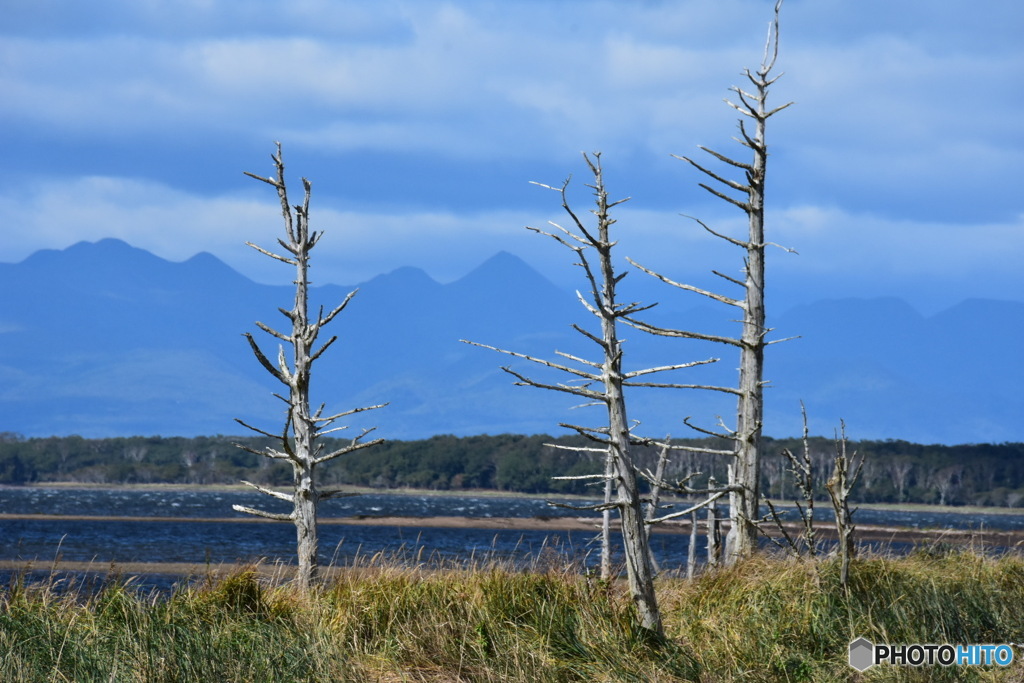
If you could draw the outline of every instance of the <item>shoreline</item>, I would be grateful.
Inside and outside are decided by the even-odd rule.
[[[0,571],[16,574],[37,574],[76,573],[91,576],[124,576],[128,577],[169,576],[179,578],[223,578],[243,568],[252,568],[262,577],[270,579],[288,579],[295,573],[294,565],[280,559],[253,563],[223,562],[214,564],[199,562],[170,562],[66,561],[58,558],[0,559]],[[597,517],[560,517],[498,518],[441,516],[423,517],[377,516],[360,515],[351,517],[329,517],[318,520],[323,525],[374,526],[408,528],[456,528],[519,531],[598,531],[601,519]],[[1024,545],[1024,531],[1000,531],[914,528],[870,525],[857,525],[856,530],[857,545],[880,544],[883,553],[887,544],[958,546],[978,550],[997,549],[1001,552],[1019,552]],[[283,522],[256,517],[213,518],[16,514],[0,514],[0,521],[31,520],[54,521],[90,521],[100,523],[140,522],[187,523],[272,524]],[[690,520],[673,521],[654,526],[652,533],[658,535],[690,535]],[[836,527],[822,524],[815,527],[818,540],[836,541]],[[358,566],[322,566],[326,577],[338,576],[343,572],[369,568]],[[796,540],[802,532],[800,524],[785,524],[786,531]],[[444,568],[409,566],[402,569],[422,571],[438,571]],[[772,538],[781,539],[779,529],[766,526]],[[616,519],[611,526],[615,534],[620,529]],[[729,522],[723,522],[723,534]],[[699,531],[703,544],[703,527]]]
[[[384,515],[358,515],[346,517],[322,517],[317,520],[320,525],[375,526],[410,528],[452,528],[524,531],[597,531],[601,521],[598,517],[485,517],[439,516],[419,517]],[[960,529],[938,529],[856,524],[857,541],[908,543],[945,541],[1012,548],[1024,545],[1024,531]],[[144,523],[273,524],[290,523],[253,516],[235,517],[196,517],[26,514],[0,513],[0,521],[85,521],[101,523],[137,522]],[[691,532],[689,519],[667,521],[654,526],[650,532],[656,534],[683,535]],[[835,540],[837,534],[834,525],[820,523],[814,528],[819,539]],[[785,523],[784,528],[795,539],[802,534],[803,528],[799,523]],[[765,525],[766,530],[772,538],[781,538],[781,534],[775,526]],[[612,530],[619,530],[618,519],[612,519]],[[723,532],[729,528],[729,521],[722,521]]]

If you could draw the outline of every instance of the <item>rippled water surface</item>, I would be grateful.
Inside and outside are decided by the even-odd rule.
[[[287,504],[252,491],[0,488],[0,513],[167,518],[185,518],[174,521],[119,520],[113,521],[61,519],[0,520],[0,560],[25,559],[44,563],[59,557],[71,561],[220,563],[261,559],[290,561],[295,551],[294,527],[287,523],[253,522],[250,516],[232,510],[233,503],[284,512]],[[466,563],[500,559],[526,566],[549,554],[590,564],[596,562],[597,551],[591,531],[567,532],[359,525],[336,523],[320,525],[322,562],[346,564],[378,554],[417,562]],[[422,517],[459,516],[479,518],[589,516],[597,522],[598,514],[549,506],[544,500],[518,497],[409,495],[377,493],[323,501],[320,514],[324,518],[392,516]],[[1024,515],[971,515],[943,512],[896,512],[861,509],[855,516],[860,524],[928,528],[1024,529]],[[651,540],[662,568],[677,568],[685,565],[688,541],[685,535],[656,534]],[[822,522],[831,520],[826,508],[815,512]]]
[[[94,515],[213,518],[249,516],[232,510],[232,505],[237,504],[287,513],[289,504],[268,497],[256,491],[101,489],[7,488],[0,490],[0,513],[80,515]],[[549,506],[545,500],[519,497],[413,495],[372,493],[348,497],[327,499],[321,503],[320,513],[322,517],[381,516],[387,515],[420,517],[437,516],[498,517],[579,516],[580,512]]]

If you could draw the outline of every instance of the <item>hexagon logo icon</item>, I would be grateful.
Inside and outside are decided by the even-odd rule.
[[[873,659],[874,645],[865,638],[861,637],[849,643],[849,665],[861,673],[874,665]]]

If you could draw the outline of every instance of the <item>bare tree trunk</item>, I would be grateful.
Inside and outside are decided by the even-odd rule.
[[[307,591],[318,578],[318,530],[317,521],[318,505],[317,492],[313,485],[312,477],[302,473],[303,482],[295,489],[295,521],[297,541],[298,572],[297,576],[299,588]]]
[[[721,536],[720,525],[717,510],[717,501],[712,501],[707,507],[707,528],[706,533],[708,561],[707,562],[709,569],[714,569],[718,567],[720,563],[721,549]],[[717,483],[713,477],[709,481],[709,488],[715,488]]]
[[[630,594],[638,613],[641,626],[661,635],[662,623],[654,587],[654,575],[636,471],[631,452],[631,438],[623,389],[626,379],[622,367],[622,350],[617,331],[617,320],[621,315],[615,289],[618,281],[612,261],[613,242],[608,234],[612,221],[609,216],[610,207],[598,155],[594,164],[586,159],[594,176],[594,187],[597,203],[598,233],[588,241],[597,252],[599,276],[596,282],[591,275],[596,312],[601,321],[601,337],[604,354],[599,376],[604,388],[603,397],[607,410],[607,434],[610,459],[614,465],[618,507],[621,519],[623,542]]]
[[[698,533],[698,514],[696,510],[690,513],[690,522],[691,526],[687,559],[686,574],[688,579],[692,579],[695,575],[697,546],[699,536]]]
[[[785,543],[771,540],[797,558],[805,552],[812,558],[819,558],[817,535],[814,522],[815,468],[823,464],[817,457],[813,457],[810,450],[806,411],[803,411],[803,457],[798,459],[789,449],[783,449],[783,454],[790,462],[796,485],[805,501],[794,500],[803,527],[802,546],[789,532],[784,525],[780,515],[769,499],[765,499],[773,519]],[[849,470],[852,459],[847,456],[847,441],[845,431],[845,424],[841,423],[841,437],[837,436],[832,465],[832,475],[825,485],[833,507],[838,540],[837,550],[841,562],[840,581],[844,589],[848,587],[850,563],[856,553],[855,528],[853,521],[853,512],[849,506],[849,497],[863,470],[865,460],[862,456],[851,477]]]
[[[602,580],[607,581],[611,580],[612,576],[611,549],[611,535],[612,495],[614,488],[614,472],[615,464],[609,448],[605,461],[605,472],[604,501],[605,507],[602,511],[601,544],[601,558],[600,575]]]
[[[814,465],[810,450],[808,425],[806,413],[803,409],[803,453],[801,458],[797,458],[789,449],[783,449],[782,455],[789,461],[794,478],[794,485],[800,492],[804,502],[794,499],[794,503],[801,520],[803,546],[788,532],[779,513],[767,496],[765,502],[769,509],[770,516],[787,545],[771,540],[798,558],[806,551],[811,557],[817,557],[818,545],[814,520],[814,506],[815,488]]]
[[[753,153],[752,164],[742,166],[746,171],[747,185],[741,188],[748,197],[742,205],[748,216],[748,235],[745,245],[745,295],[741,353],[736,436],[735,483],[740,489],[737,494],[737,507],[731,510],[731,525],[727,540],[727,561],[731,564],[755,551],[758,534],[756,523],[759,519],[761,439],[763,420],[764,351],[766,346],[765,283],[764,195],[767,152],[765,133],[767,118],[779,110],[769,111],[766,106],[769,87],[775,80],[769,76],[777,55],[778,10],[777,4],[773,38],[770,33],[761,67],[756,74],[746,73],[757,92],[752,96],[736,88],[741,105],[732,105],[755,122],[754,136],[750,138],[742,124],[740,129],[746,145]]]
[[[625,402],[621,389],[621,371],[616,368],[618,362],[610,364],[612,368],[609,377],[609,423],[612,451],[617,465],[616,474],[618,497],[617,501],[621,518],[624,552],[630,593],[640,618],[641,626],[658,634],[662,633],[662,624],[654,587],[654,572],[652,564],[645,519],[642,510],[635,466],[631,458],[628,427],[626,421]]]
[[[306,200],[299,212],[292,251],[296,265],[296,292],[294,308],[288,315],[292,322],[293,371],[289,379],[290,395],[289,403],[293,436],[295,489],[294,494],[294,510],[297,535],[298,582],[301,589],[306,590],[317,580],[318,557],[317,512],[319,498],[314,479],[314,442],[317,430],[310,411],[310,383],[312,347],[315,336],[309,325],[308,296],[309,279],[308,275],[311,241],[308,229],[308,215],[309,183],[305,180]],[[282,174],[278,181],[282,187],[285,181]],[[282,198],[285,207],[288,200]]]

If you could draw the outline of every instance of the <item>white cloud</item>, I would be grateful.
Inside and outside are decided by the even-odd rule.
[[[34,249],[115,235],[176,260],[206,248],[224,258],[259,227],[275,234],[273,201],[254,192],[201,197],[176,188],[207,181],[177,182],[151,141],[189,141],[191,165],[224,153],[224,138],[263,145],[276,138],[328,168],[339,155],[356,152],[437,161],[407,174],[388,199],[363,200],[354,211],[318,196],[318,216],[344,233],[354,258],[324,248],[324,259],[355,280],[429,257],[435,277],[451,279],[502,247],[558,269],[561,255],[522,232],[521,225],[561,216],[522,209],[493,188],[494,206],[469,210],[452,199],[435,199],[438,176],[457,189],[446,196],[474,197],[493,178],[479,169],[508,160],[545,170],[572,158],[563,173],[579,170],[577,151],[603,149],[619,189],[642,196],[622,213],[635,220],[635,256],[699,264],[711,253],[676,211],[716,218],[720,210],[682,169],[654,188],[633,180],[662,170],[669,153],[689,154],[700,143],[732,155],[735,113],[720,101],[759,60],[772,4],[757,0],[686,0],[682,2],[383,2],[193,0],[184,4],[113,1],[80,13],[56,1],[14,2],[0,40],[0,124],[44,140],[54,168],[33,167],[30,144],[8,163],[8,185],[0,202],[6,224],[31,226],[8,239],[3,257],[15,261]],[[1021,247],[1016,170],[1024,142],[1016,124],[1024,92],[1015,86],[1024,70],[1024,48],[1009,26],[1020,13],[1008,3],[980,0],[968,12],[951,0],[932,2],[928,12],[891,2],[820,0],[785,4],[776,103],[794,99],[797,105],[771,121],[770,211],[789,222],[774,239],[802,251],[793,273],[852,271],[856,263],[920,278],[1010,272],[1010,256]],[[25,181],[59,172],[61,154],[79,155],[81,148],[110,150],[108,176]],[[741,228],[735,214],[723,214],[727,225]]]
[[[38,248],[62,248],[81,240],[94,241],[107,237],[115,237],[151,251],[170,260],[185,260],[200,251],[223,252],[229,246],[243,243],[246,226],[268,220],[270,205],[240,197],[202,198],[156,183],[131,179],[93,176],[57,181],[47,181],[26,187],[8,188],[9,193],[0,196],[0,218],[6,225],[17,225],[19,230],[11,232],[4,260],[19,261]]]
[[[56,130],[142,132],[170,126],[205,131],[230,125],[300,129],[351,128],[362,132],[358,147],[377,144],[391,150],[393,137],[411,139],[423,129],[422,114],[447,127],[440,141],[463,137],[482,143],[496,131],[512,131],[517,151],[527,147],[536,155],[554,143],[589,148],[614,144],[659,120],[677,127],[684,110],[665,114],[665,104],[676,110],[675,90],[710,81],[709,74],[736,71],[739,54],[719,48],[708,53],[644,37],[651,13],[664,17],[666,8],[622,14],[605,3],[589,14],[577,6],[421,4],[409,6],[383,4],[376,21],[408,28],[397,39],[355,40],[338,23],[337,34],[324,33],[332,19],[305,30],[291,21],[279,32],[244,30],[252,17],[212,34],[201,21],[194,35],[160,34],[154,25],[158,11],[142,12],[138,33],[124,32],[60,39],[14,38],[4,50],[5,89],[16,94],[6,116],[49,122]],[[190,8],[204,16],[225,11],[221,3]],[[344,144],[351,136],[334,136],[334,144]],[[383,129],[373,118],[379,115],[389,122]],[[477,155],[494,153],[484,143]],[[313,12],[320,3],[310,3],[302,12]]]
[[[790,281],[806,283],[807,290],[788,294],[806,301],[825,296],[900,296],[928,313],[971,297],[1019,300],[1024,287],[1024,277],[1019,266],[1019,255],[1024,253],[1024,213],[1005,221],[949,222],[889,218],[881,215],[851,212],[835,207],[802,206],[775,212],[770,222],[775,231],[774,240],[797,249],[800,255],[794,258],[775,258],[778,276]]]
[[[828,272],[839,268],[854,269],[863,266],[872,269],[872,277],[897,276],[923,278],[957,277],[972,274],[1018,274],[1019,254],[1024,253],[1024,214],[1008,222],[952,223],[929,221],[895,220],[876,215],[851,213],[834,207],[801,206],[775,213],[771,223],[776,229],[776,240],[795,246],[805,258],[800,258],[800,268],[812,272]]]

